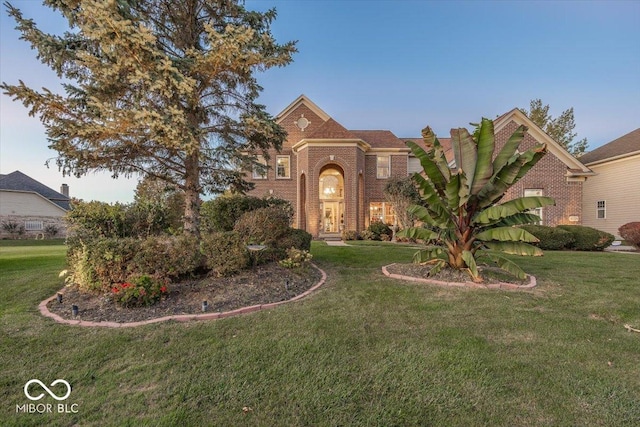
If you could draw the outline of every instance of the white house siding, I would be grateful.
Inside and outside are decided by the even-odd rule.
[[[66,236],[66,228],[63,218],[66,211],[47,199],[34,193],[27,192],[7,191],[0,191],[0,222],[13,222],[24,226],[27,221],[42,222],[43,230],[26,231],[23,237],[31,237],[44,232],[44,228],[48,225],[54,225],[59,229],[58,236]],[[8,237],[8,234],[0,227],[0,236],[4,238]]]
[[[621,225],[634,221],[640,221],[640,154],[629,157],[598,164],[587,165],[599,175],[588,178],[583,187],[583,225],[595,228],[612,234],[619,239],[618,229]],[[606,216],[603,220],[597,218],[597,201],[605,201],[606,209]]]

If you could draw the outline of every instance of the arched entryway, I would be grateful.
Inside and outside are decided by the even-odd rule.
[[[320,235],[339,235],[344,229],[345,220],[344,209],[344,194],[345,190],[344,181],[344,172],[339,166],[333,164],[322,167],[319,177],[320,220]]]

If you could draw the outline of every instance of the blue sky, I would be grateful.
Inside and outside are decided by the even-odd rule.
[[[573,106],[578,138],[588,137],[590,150],[640,127],[640,1],[566,1],[356,1],[253,0],[246,3],[248,8],[262,10],[275,6],[279,14],[271,29],[279,41],[298,40],[299,52],[291,65],[259,74],[258,79],[264,88],[260,100],[274,116],[301,94],[305,94],[336,120],[349,129],[389,129],[400,137],[418,136],[422,128],[429,124],[439,135],[447,136],[452,127],[465,127],[483,117],[493,118],[515,107],[528,107],[531,99],[540,98],[550,106],[553,117]],[[47,146],[46,136],[38,119],[29,117],[24,107],[1,94],[0,99],[0,174],[18,169],[56,189],[63,182],[70,184],[72,195],[88,200],[132,201],[136,179],[112,181],[108,174],[95,174],[79,179],[61,176],[55,165],[47,169],[43,162],[56,155]],[[21,79],[31,86],[59,89],[56,75],[35,59],[36,53],[19,36],[3,5],[0,21],[0,79],[12,84]],[[60,33],[66,23],[37,1],[11,1],[46,31]]]

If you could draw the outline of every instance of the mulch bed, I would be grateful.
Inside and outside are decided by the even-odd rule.
[[[54,299],[46,305],[49,310],[65,319],[72,319],[97,322],[102,321],[123,323],[143,321],[166,316],[186,314],[202,314],[202,302],[207,301],[208,305],[207,312],[225,312],[248,306],[278,302],[288,300],[308,290],[320,281],[322,275],[316,268],[310,267],[302,269],[286,269],[274,263],[246,270],[235,276],[223,278],[211,277],[171,284],[168,295],[154,305],[134,308],[123,308],[113,302],[109,294],[100,295],[83,292],[74,286],[64,289],[62,304]],[[72,317],[72,305],[77,305],[79,309],[78,317]]]
[[[436,280],[446,282],[456,282],[463,283],[472,281],[470,275],[465,271],[454,270],[449,268],[444,268],[439,272],[432,276],[428,276],[432,265],[408,264],[394,264],[386,267],[389,273],[412,277]],[[518,285],[523,285],[527,283],[527,280],[520,280],[513,276],[497,268],[488,266],[479,266],[481,276],[485,285],[501,283],[510,283]]]

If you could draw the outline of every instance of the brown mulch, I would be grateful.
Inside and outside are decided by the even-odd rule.
[[[455,270],[448,268],[444,268],[439,272],[432,276],[428,276],[432,265],[408,264],[394,264],[387,267],[387,271],[392,274],[404,275],[405,276],[430,279],[447,282],[472,282],[471,276],[465,271]],[[479,266],[480,274],[483,279],[483,284],[510,283],[521,285],[526,284],[529,280],[521,280],[505,272],[498,268],[487,266]]]
[[[86,321],[103,321],[123,323],[148,320],[166,316],[186,314],[202,314],[202,302],[207,301],[208,305],[207,312],[224,312],[254,305],[286,301],[306,291],[319,282],[322,276],[318,269],[311,267],[300,269],[286,269],[274,263],[255,267],[232,277],[219,278],[211,277],[170,284],[168,295],[154,305],[134,308],[123,308],[113,302],[109,294],[100,295],[83,292],[74,286],[64,289],[62,304],[54,299],[46,305],[50,311],[66,319],[76,319]],[[72,317],[72,305],[78,305],[79,313],[77,317]]]

